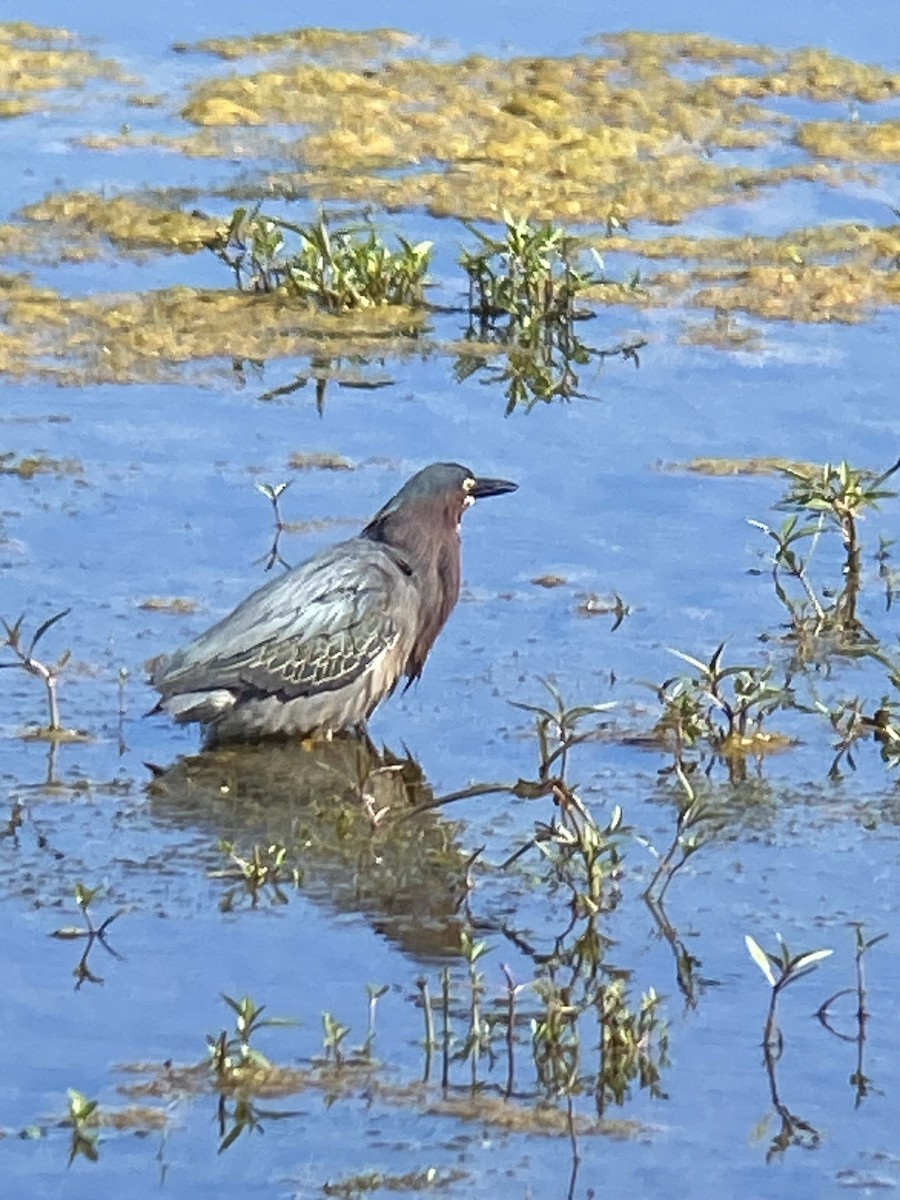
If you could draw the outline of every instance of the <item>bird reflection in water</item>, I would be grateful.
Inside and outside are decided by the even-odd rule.
[[[431,961],[459,953],[459,909],[466,895],[469,858],[456,841],[456,826],[431,810],[417,815],[415,820],[397,819],[434,798],[418,764],[409,756],[377,749],[368,737],[342,733],[330,740],[269,742],[221,747],[179,759],[167,769],[152,768],[154,777],[148,786],[151,818],[161,825],[208,834],[210,844],[229,843],[246,854],[256,845],[286,847],[285,863],[300,869],[303,895],[338,912],[358,912],[378,931],[420,961]]]

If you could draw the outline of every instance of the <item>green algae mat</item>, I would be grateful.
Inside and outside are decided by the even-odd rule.
[[[81,112],[80,154],[139,154],[134,186],[39,195],[0,225],[0,371],[16,376],[42,375],[72,383],[175,379],[218,358],[310,355],[326,344],[352,356],[458,352],[457,338],[430,318],[428,296],[420,307],[335,318],[309,310],[298,323],[296,299],[237,295],[223,272],[221,287],[210,287],[197,266],[238,203],[330,205],[389,215],[393,227],[435,218],[433,240],[452,252],[461,232],[446,217],[490,226],[508,215],[566,227],[594,252],[603,270],[586,297],[596,313],[610,306],[677,313],[679,337],[729,351],[759,349],[768,321],[856,323],[900,298],[900,224],[882,196],[884,172],[900,159],[900,121],[885,115],[900,90],[900,75],[811,48],[788,53],[691,34],[620,33],[598,37],[570,58],[449,58],[444,48],[392,29],[358,33],[313,28],[171,47],[189,68],[187,84],[174,95],[156,93],[68,31],[0,24],[0,113],[12,125],[40,108]],[[163,289],[136,288],[119,272],[116,290],[94,286],[88,294],[72,294],[34,282],[42,264],[143,263],[163,255],[185,257],[180,283]],[[149,188],[154,156],[212,159],[219,170],[203,190]],[[868,192],[884,210],[881,225],[834,218],[843,201]],[[771,214],[785,190],[810,213],[810,222],[772,234]],[[95,120],[90,101],[100,92],[105,97],[107,128]]]

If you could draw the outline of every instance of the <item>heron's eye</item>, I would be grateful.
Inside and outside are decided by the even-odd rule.
[[[476,483],[475,479],[471,477],[468,477],[463,480],[462,487],[467,494],[471,492],[474,488]]]

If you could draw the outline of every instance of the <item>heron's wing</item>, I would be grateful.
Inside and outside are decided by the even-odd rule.
[[[276,693],[287,699],[342,688],[362,675],[377,657],[411,636],[415,620],[417,597],[409,569],[397,556],[363,539],[354,539],[331,548],[263,586],[242,602],[230,615],[158,666],[152,681],[164,698],[181,693],[226,688],[242,693]]]

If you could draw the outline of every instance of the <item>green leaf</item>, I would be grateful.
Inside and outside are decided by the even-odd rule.
[[[237,1140],[244,1128],[244,1124],[236,1123],[226,1136],[222,1140],[218,1148],[218,1153],[221,1154],[226,1150]]]
[[[710,672],[707,665],[699,660],[683,652],[671,647],[666,647],[667,651],[678,657],[690,665],[694,667],[704,676],[708,676]]]
[[[775,980],[767,955],[750,935],[745,935],[745,943],[750,956],[762,972],[769,983],[771,987],[775,988]]]
[[[801,971],[806,972],[813,964],[826,958],[833,954],[833,949],[822,949],[801,955],[791,963],[790,968],[792,974]]]

